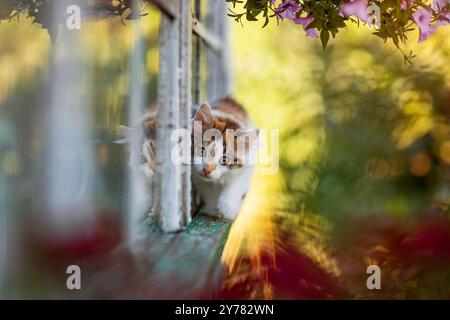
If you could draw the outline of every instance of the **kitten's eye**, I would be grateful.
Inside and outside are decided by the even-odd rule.
[[[222,160],[221,158],[221,163],[222,165],[226,165],[229,164],[230,159],[227,155],[223,155]]]
[[[140,164],[145,164],[147,161],[146,157],[144,155],[140,155],[138,158],[138,160]]]
[[[198,147],[198,151],[200,155],[200,156],[205,157],[207,154],[206,148],[204,147],[200,147],[199,149]]]

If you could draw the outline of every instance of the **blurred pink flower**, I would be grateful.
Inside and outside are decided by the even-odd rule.
[[[287,19],[292,20],[296,19],[296,14],[301,8],[295,0],[285,0],[281,3],[280,3],[278,7],[274,9],[278,16],[282,19]]]
[[[419,29],[419,43],[421,43],[427,39],[436,29],[436,26],[431,24],[432,13],[427,9],[423,8],[419,9],[414,13],[413,18]]]
[[[448,0],[434,0],[433,3],[433,10],[438,11],[445,10],[446,12],[447,3],[448,5]]]
[[[342,5],[341,9],[341,13],[342,13],[344,17],[356,16],[359,19],[365,22],[369,21],[370,17],[370,15],[368,12],[368,0],[350,0],[349,2]]]
[[[305,28],[314,20],[314,18],[311,14],[307,17],[303,17],[297,18],[297,13],[301,10],[301,6],[294,0],[285,0],[274,10],[281,19],[288,19],[297,24],[302,25],[305,31],[307,36],[311,38],[317,38],[319,37],[316,31],[317,30],[313,28],[309,29]]]
[[[317,33],[315,28],[306,29],[306,28],[310,23],[314,21],[314,16],[310,15],[309,16],[302,18],[297,18],[292,21],[297,24],[302,25],[305,31],[307,36],[311,38],[317,38],[319,37]]]
[[[447,8],[448,3],[449,4],[448,0],[434,0],[433,5],[432,7],[435,12],[439,14],[439,16],[444,18],[439,19],[437,23],[439,25],[446,25],[450,24],[450,12]]]

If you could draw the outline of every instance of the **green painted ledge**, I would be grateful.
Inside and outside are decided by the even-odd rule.
[[[133,299],[204,299],[213,298],[219,289],[221,276],[223,269],[220,260],[227,237],[231,226],[231,222],[201,214],[196,214],[186,231],[172,234],[164,234],[154,227],[148,228],[146,237],[133,246],[132,255],[128,247],[118,248],[111,256],[96,263],[90,262],[81,267],[83,271],[83,282],[89,285],[79,292],[74,292],[72,297],[106,299],[114,298]]]

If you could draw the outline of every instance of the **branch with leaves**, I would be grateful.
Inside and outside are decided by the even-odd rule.
[[[263,28],[272,20],[287,20],[302,27],[308,36],[312,38],[320,38],[324,50],[330,39],[335,37],[342,29],[347,29],[347,22],[366,25],[374,29],[373,34],[385,41],[391,40],[404,55],[405,61],[409,62],[413,56],[411,51],[407,54],[401,49],[401,45],[406,43],[409,32],[419,29],[419,42],[425,41],[438,27],[450,24],[450,0],[222,0],[230,3],[228,15],[243,25],[243,20],[252,21],[258,21],[263,20]],[[1,0],[0,5],[0,20],[11,20],[23,13],[35,23],[39,24],[50,33],[53,40],[56,36],[57,30],[64,17],[64,12],[60,16],[59,21],[52,12],[55,3],[62,0]],[[142,5],[146,0],[72,0],[71,4],[79,4],[88,9],[90,17],[99,19],[111,16],[119,16],[123,20],[136,19],[145,15]]]
[[[320,38],[324,50],[329,42],[330,36],[334,38],[338,32],[347,27],[347,22],[368,25],[375,29],[373,34],[386,41],[390,40],[401,50],[400,45],[405,43],[408,38],[408,33],[419,28],[419,43],[423,42],[440,26],[450,24],[450,0],[435,0],[431,1],[419,0],[282,0],[225,0],[231,4],[228,15],[242,24],[243,20],[252,21],[264,20],[263,27],[267,26],[270,20],[287,20],[295,24],[302,26],[308,36],[314,38]],[[236,8],[238,4],[244,4],[244,11],[238,12]],[[406,61],[410,61],[412,54],[407,55],[402,51]]]
[[[0,20],[6,20],[10,21],[14,19],[18,19],[21,14],[25,15],[25,19],[31,19],[33,23],[39,24],[43,28],[47,30],[53,40],[56,38],[58,26],[65,20],[65,12],[58,13],[54,12],[55,4],[63,0],[1,0],[0,5]],[[86,10],[86,16],[90,19],[101,19],[113,16],[121,17],[122,21],[135,19],[147,15],[142,11],[144,0],[72,0],[67,4],[74,5],[78,5]]]

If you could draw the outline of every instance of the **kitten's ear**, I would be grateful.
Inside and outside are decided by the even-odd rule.
[[[196,113],[194,117],[194,121],[201,121],[203,129],[208,129],[212,127],[213,125],[213,117],[212,113],[211,108],[207,102],[203,102]]]
[[[121,138],[113,142],[116,143],[121,144],[125,144],[129,142],[133,134],[135,134],[136,130],[132,128],[127,127],[122,125],[121,124],[118,128],[118,134]]]

